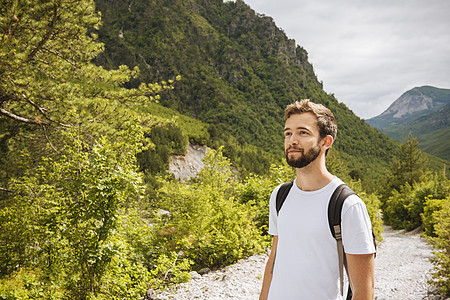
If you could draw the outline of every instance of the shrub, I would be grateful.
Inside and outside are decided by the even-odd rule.
[[[51,299],[63,299],[64,292],[57,278],[52,278],[51,284],[48,284],[48,278],[44,278],[46,274],[37,268],[33,270],[29,269],[20,269],[0,280],[0,299],[5,300]]]
[[[166,124],[162,123],[155,126],[144,136],[150,139],[154,146],[141,152],[137,153],[137,162],[139,166],[139,170],[154,174],[165,172],[169,166],[169,157],[173,154],[185,154],[186,152],[188,140],[180,128],[176,123],[170,123]]]
[[[161,202],[159,207],[169,212],[160,214],[157,226],[158,230],[156,240],[156,245],[169,251],[183,252],[185,256],[194,262],[194,268],[200,268],[206,266],[211,268],[224,266],[235,262],[239,259],[262,250],[262,239],[255,225],[252,221],[253,215],[250,205],[239,203],[236,199],[235,186],[236,182],[233,178],[229,160],[223,157],[221,147],[218,151],[210,150],[204,160],[205,167],[199,174],[198,178],[191,182],[185,183],[176,181],[166,182],[160,190]]]
[[[444,199],[434,199],[427,197],[425,202],[424,211],[421,215],[425,234],[430,237],[436,237],[435,229],[435,225],[436,225],[438,221],[436,217],[437,212],[441,210],[446,200]]]
[[[426,200],[430,198],[441,199],[439,198],[444,198],[448,195],[450,186],[447,179],[446,179],[441,176],[435,175],[436,176],[431,176],[425,181],[415,183],[412,185],[406,184],[400,188],[400,191],[394,190],[384,206],[383,215],[385,221],[395,229],[402,229],[411,230],[420,227],[422,224],[422,217]]]
[[[429,283],[436,284],[445,297],[450,297],[450,225],[450,196],[442,204],[441,209],[433,213],[433,217],[435,218],[435,224],[434,226],[436,237],[430,238],[435,249],[433,252],[436,256],[431,260],[435,266],[433,275],[433,279]]]
[[[250,175],[241,183],[236,186],[237,197],[240,203],[250,205],[254,215],[253,221],[258,229],[260,230],[261,234],[266,235],[268,234],[269,211],[269,200],[272,192],[280,183],[291,181],[295,176],[293,169],[285,164],[278,166],[272,165],[269,172],[269,175],[264,176],[258,175]]]
[[[107,271],[110,261],[114,258],[116,249],[111,247],[110,240],[117,227],[117,219],[121,205],[139,194],[141,185],[140,177],[135,171],[135,154],[141,145],[142,133],[139,127],[129,123],[124,123],[126,130],[120,135],[118,141],[111,142],[101,137],[96,144],[90,145],[82,141],[76,130],[68,130],[64,133],[72,140],[72,144],[68,144],[58,159],[42,158],[40,166],[25,176],[12,180],[10,185],[16,192],[11,203],[0,211],[0,269],[4,275],[10,274],[19,269],[38,269],[42,270],[37,279],[48,291],[55,282],[60,282],[66,297],[80,299],[95,297],[101,288],[100,283]]]

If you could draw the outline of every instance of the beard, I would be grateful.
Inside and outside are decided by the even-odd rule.
[[[318,143],[310,149],[305,153],[304,149],[299,147],[291,147],[287,149],[286,148],[285,154],[286,160],[289,165],[296,168],[303,168],[307,166],[316,159],[319,155],[321,151],[321,149],[319,143]],[[288,150],[291,150],[289,149],[294,149],[300,151],[302,155],[298,158],[289,158]]]

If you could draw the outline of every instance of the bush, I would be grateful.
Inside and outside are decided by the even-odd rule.
[[[162,123],[155,126],[144,136],[149,138],[154,145],[152,148],[144,150],[141,152],[137,153],[137,162],[139,166],[139,170],[147,172],[151,174],[164,173],[169,167],[169,157],[173,154],[185,154],[186,152],[188,140],[178,125],[174,123],[170,123],[166,124]]]
[[[435,229],[435,225],[436,225],[438,221],[436,217],[436,214],[441,210],[444,205],[446,200],[444,199],[434,199],[427,197],[425,202],[424,211],[422,215],[421,214],[425,234],[430,237],[436,237]]]
[[[450,296],[450,220],[450,196],[442,203],[441,209],[432,213],[435,220],[434,231],[436,236],[430,239],[435,249],[433,252],[436,256],[431,260],[435,266],[433,276],[434,279],[429,282],[436,285],[446,298]]]
[[[253,221],[263,236],[268,234],[269,210],[269,200],[272,192],[280,183],[291,181],[295,176],[293,169],[285,164],[278,166],[272,165],[268,175],[264,176],[258,175],[250,175],[241,183],[236,186],[237,197],[240,203],[252,206],[251,207],[254,215]]]
[[[190,278],[189,269],[193,262],[186,258],[182,252],[176,253],[159,246],[155,242],[158,236],[157,232],[159,229],[144,218],[145,212],[130,211],[121,217],[119,232],[116,238],[122,250],[119,254],[113,261],[117,266],[115,281],[120,286],[122,291],[126,292],[130,290],[130,285],[133,285],[138,292],[144,292],[150,287],[154,289],[160,289],[174,283],[187,282]],[[124,276],[130,279],[123,281]]]
[[[43,285],[43,294],[59,281],[66,298],[87,299],[96,296],[101,288],[100,283],[116,253],[116,249],[111,246],[111,240],[117,228],[117,219],[121,205],[139,195],[141,184],[140,177],[135,171],[135,155],[140,146],[139,142],[143,137],[140,127],[125,123],[127,130],[123,132],[115,143],[101,137],[96,144],[90,145],[82,141],[76,130],[68,130],[64,133],[72,140],[72,144],[67,145],[58,159],[42,158],[41,165],[25,176],[12,180],[10,185],[16,192],[8,206],[0,210],[0,269],[3,275],[13,274],[11,278],[21,280],[14,272],[22,268],[23,272],[31,276],[25,269],[37,269],[42,271],[36,274],[36,282]],[[40,295],[33,298],[45,298]]]
[[[385,204],[383,212],[384,221],[395,229],[401,229],[412,230],[421,226],[422,224],[422,215],[424,211],[425,202],[430,198],[439,199],[445,198],[449,193],[450,186],[447,179],[442,176],[434,175],[436,176],[431,176],[425,181],[415,183],[412,185],[406,184],[400,188],[400,191],[394,190]]]
[[[46,274],[41,269],[37,268],[33,270],[29,269],[20,269],[0,280],[0,299],[5,300],[51,299],[63,299],[64,294],[64,290],[61,285],[61,283],[57,278],[53,277],[51,279],[51,284],[48,283],[49,278],[45,278]]]
[[[398,190],[393,190],[392,194],[387,201],[385,207],[383,211],[383,215],[384,221],[395,229],[405,229],[410,221],[410,217],[407,208],[408,204],[412,202],[411,196],[412,190],[411,186],[407,185],[402,188],[401,192],[396,191]]]
[[[254,216],[250,205],[239,203],[236,198],[235,187],[236,182],[233,178],[229,161],[222,154],[222,148],[216,151],[210,150],[204,160],[205,167],[194,181],[187,183],[174,181],[165,183],[160,190],[161,201],[160,208],[165,210],[158,218],[156,246],[178,253],[182,251],[186,257],[194,261],[194,268],[208,267],[213,268],[231,264],[243,257],[262,251],[262,238],[252,220]]]

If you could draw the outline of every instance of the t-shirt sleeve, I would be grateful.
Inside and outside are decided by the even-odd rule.
[[[346,253],[351,254],[366,254],[375,253],[376,251],[373,241],[372,230],[372,226],[365,204],[358,196],[353,195],[345,200],[342,212],[342,229],[343,245]]]
[[[281,185],[276,188],[275,188],[270,197],[269,206],[269,228],[268,233],[271,235],[278,235],[278,231],[277,222],[278,217],[276,209],[276,196],[279,189]]]

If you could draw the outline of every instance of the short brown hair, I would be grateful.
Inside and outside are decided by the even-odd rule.
[[[308,112],[312,112],[317,118],[317,123],[319,130],[320,138],[322,139],[328,135],[332,136],[335,140],[337,133],[337,125],[336,120],[331,110],[323,105],[312,102],[308,99],[303,99],[287,106],[285,110],[284,117],[285,122],[292,114],[299,114]]]

